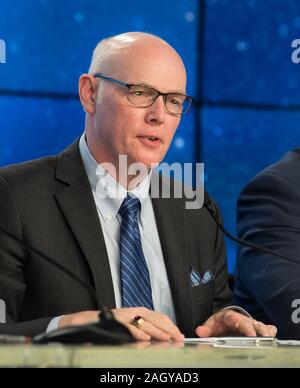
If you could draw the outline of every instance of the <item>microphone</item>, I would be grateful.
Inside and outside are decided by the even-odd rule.
[[[214,207],[210,198],[209,198],[207,193],[205,191],[203,207],[205,207],[208,211],[211,216],[218,227],[228,238],[237,243],[241,245],[249,247],[271,255],[294,263],[299,264],[299,260],[298,260],[288,257],[279,254],[267,248],[255,244],[243,239],[237,238],[227,231],[219,221]]]
[[[92,344],[120,344],[134,342],[136,341],[126,326],[115,319],[112,311],[105,307],[100,303],[98,303],[95,292],[90,285],[66,268],[34,247],[26,243],[21,239],[5,229],[0,224],[0,232],[15,241],[28,251],[36,254],[56,267],[63,271],[80,284],[87,290],[99,306],[101,311],[99,314],[99,321],[92,323],[82,325],[72,326],[57,329],[46,333],[42,333],[32,338],[32,342],[35,344],[45,344],[51,342],[56,342],[67,344],[94,343]]]

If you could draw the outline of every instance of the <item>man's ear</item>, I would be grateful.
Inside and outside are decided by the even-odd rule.
[[[96,109],[96,81],[92,74],[84,74],[80,76],[79,81],[79,95],[81,103],[85,112],[92,114],[94,114]]]

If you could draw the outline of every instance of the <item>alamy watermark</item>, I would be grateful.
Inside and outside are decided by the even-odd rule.
[[[129,165],[127,155],[119,155],[118,167],[111,163],[103,163],[97,167],[96,174],[98,177],[98,182],[96,186],[96,195],[101,199],[108,198],[122,198],[124,195],[124,188],[141,198],[145,198],[149,196],[152,198],[174,198],[185,199],[185,209],[199,209],[203,206],[204,198],[204,163],[183,163],[185,164],[176,163],[170,164],[166,163],[146,165],[142,163],[133,163]],[[146,179],[150,179],[149,184],[142,184]]]
[[[5,300],[0,299],[0,323],[6,323],[6,305],[4,301]]]
[[[292,53],[291,58],[292,62],[295,64],[296,64],[300,63],[300,39],[294,39],[291,44],[291,47],[295,49]]]
[[[292,314],[291,319],[294,324],[296,324],[300,323],[300,299],[296,299],[292,301],[291,307],[295,309]]]
[[[4,40],[0,39],[0,64],[2,64],[6,63],[6,44]]]

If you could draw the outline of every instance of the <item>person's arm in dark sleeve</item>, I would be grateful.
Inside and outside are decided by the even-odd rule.
[[[300,338],[300,325],[294,324],[291,320],[293,310],[292,305],[294,299],[300,299],[300,199],[299,182],[293,182],[288,175],[282,174],[270,171],[261,174],[249,183],[241,194],[238,203],[238,229],[239,237],[251,242],[269,249],[277,253],[294,259],[295,263],[246,247],[240,248],[238,253],[237,268],[239,279],[270,319],[279,329],[279,337],[286,338]]]

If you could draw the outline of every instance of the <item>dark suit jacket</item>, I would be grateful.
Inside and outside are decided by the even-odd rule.
[[[7,323],[0,325],[0,333],[11,333],[33,335],[45,331],[52,317],[81,311],[99,309],[99,302],[111,308],[115,307],[114,292],[104,238],[89,182],[79,152],[78,141],[59,155],[8,167],[0,170],[0,221],[2,226],[59,263],[91,286],[95,291],[97,302],[87,289],[63,271],[57,268],[37,255],[25,250],[16,242],[0,233],[0,298],[6,302],[7,312]],[[170,286],[174,301],[178,327],[188,336],[195,336],[194,329],[215,311],[228,304],[231,297],[227,282],[225,248],[222,234],[218,232],[217,228],[206,209],[192,210],[185,210],[185,199],[152,199]],[[215,279],[207,284],[192,288],[189,273],[191,264],[201,274],[210,269],[215,275]]]
[[[238,201],[238,232],[240,237],[270,249],[289,258],[295,258],[296,264],[249,248],[240,248],[237,260],[235,298],[237,303],[241,305],[258,319],[267,322],[271,322],[278,326],[278,336],[282,338],[300,338],[300,324],[294,324],[291,318],[296,309],[292,305],[293,300],[300,299],[300,152],[300,148],[286,154],[280,161],[261,172],[243,190]]]

